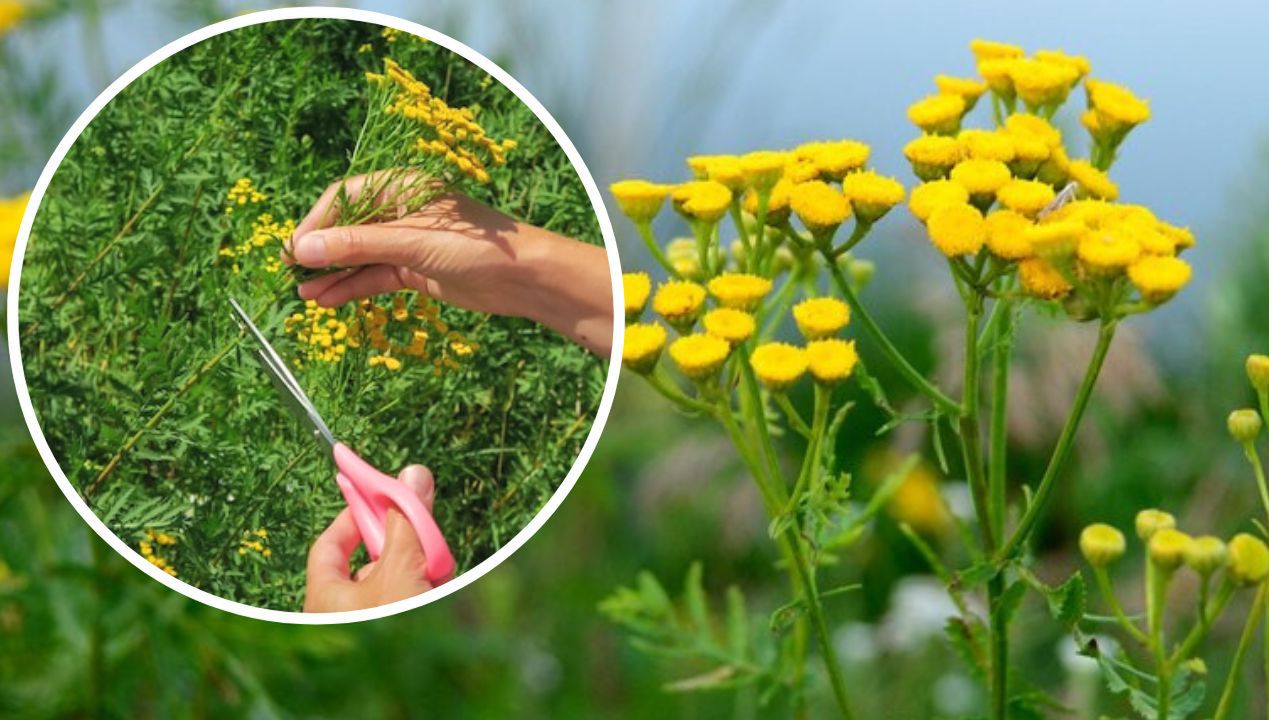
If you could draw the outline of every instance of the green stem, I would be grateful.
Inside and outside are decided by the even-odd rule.
[[[784,510],[785,515],[793,512],[806,488],[812,485],[820,466],[819,461],[827,423],[831,394],[831,389],[817,382],[814,392],[814,407],[812,424],[809,435],[809,441],[800,473]]]
[[[1235,589],[1233,583],[1227,580],[1223,584],[1216,596],[1209,603],[1205,612],[1206,622],[1197,624],[1193,627],[1170,657],[1169,664],[1175,665],[1191,655],[1197,646],[1204,638],[1213,621],[1217,618],[1231,599]]]
[[[791,427],[797,432],[805,437],[809,440],[812,436],[812,430],[807,424],[795,407],[794,408],[786,393],[780,392],[772,395],[776,403],[784,413]]]
[[[988,473],[989,500],[991,528],[995,537],[1002,537],[1004,533],[1007,493],[1007,436],[1009,368],[1012,357],[1014,330],[1012,301],[998,301],[993,309],[993,317],[997,322],[994,334],[995,342],[992,348],[992,404],[989,431],[989,443],[990,455]]]
[[[1269,585],[1262,584],[1258,590],[1252,607],[1243,630],[1214,715],[1212,720],[1224,720],[1229,716],[1234,690],[1237,684],[1238,677],[1257,626],[1266,607],[1266,593]]]
[[[995,550],[995,537],[992,531],[988,503],[988,488],[983,466],[979,417],[980,394],[979,389],[980,364],[977,349],[977,338],[982,312],[982,298],[976,295],[967,298],[967,317],[966,324],[963,392],[959,422],[959,436],[966,476],[972,495],[985,549],[990,553]]]
[[[1008,635],[1008,624],[1004,615],[1002,600],[1005,588],[1005,572],[1002,568],[988,581],[988,598],[990,618],[989,627],[990,636],[989,661],[991,675],[989,685],[991,700],[991,720],[1008,720],[1008,685],[1007,680],[1009,640]]]
[[[961,408],[957,403],[945,394],[911,365],[904,357],[864,307],[842,271],[830,257],[826,255],[825,259],[835,285],[851,308],[855,316],[886,357],[904,378],[919,392],[924,395],[942,412],[949,415],[959,415]]]
[[[1244,453],[1253,470],[1264,509],[1268,517],[1269,515],[1269,486],[1267,486],[1265,472],[1257,450],[1253,441],[1243,443]]]
[[[653,389],[683,409],[697,412],[708,413],[713,412],[713,407],[709,404],[687,395],[670,380],[664,374],[663,366],[657,365],[652,372],[648,373],[645,377]]]
[[[1172,576],[1173,570],[1160,568],[1152,561],[1148,561],[1146,569],[1147,621],[1151,651],[1155,659],[1158,680],[1156,700],[1159,718],[1168,719],[1171,696],[1171,677],[1172,665],[1167,656],[1163,625],[1163,616],[1166,603],[1167,590]]]
[[[637,222],[636,227],[645,245],[654,258],[667,272],[673,279],[681,279],[681,275],[666,256],[659,246],[652,232],[650,222]]]
[[[755,249],[752,244],[748,230],[745,225],[742,218],[739,198],[734,196],[732,200],[729,212],[733,223],[737,231],[744,253],[744,262],[739,264],[743,270],[748,272],[754,259],[754,255]]]
[[[1149,637],[1133,622],[1129,619],[1113,590],[1108,573],[1104,567],[1094,567],[1093,572],[1101,595],[1122,628],[1132,637],[1143,645],[1148,647],[1150,642]]]
[[[1059,437],[1058,441],[1037,491],[1014,532],[996,556],[998,562],[1010,558],[1030,536],[1052,494],[1057,479],[1066,465],[1077,431],[1092,395],[1093,390],[1114,337],[1116,326],[1115,320],[1102,322],[1099,331],[1098,340],[1073,406]]]

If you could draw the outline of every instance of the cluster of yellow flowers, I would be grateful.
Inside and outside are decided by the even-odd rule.
[[[251,204],[257,204],[268,199],[266,194],[257,189],[250,178],[243,177],[236,181],[233,187],[228,191],[225,214],[233,214],[236,207]]]
[[[469,107],[452,107],[444,100],[433,95],[429,86],[421,81],[390,58],[384,58],[385,73],[367,73],[367,79],[372,83],[383,86],[395,85],[395,94],[391,103],[385,108],[385,112],[417,122],[427,135],[414,139],[414,150],[442,158],[464,175],[480,183],[489,183],[488,165],[499,166],[506,164],[506,152],[516,149],[517,143],[512,139],[498,140],[488,136],[485,130],[476,120],[475,111]]]
[[[278,249],[292,237],[296,227],[296,222],[289,219],[279,223],[271,213],[261,213],[253,223],[250,236],[238,244],[223,248],[218,252],[221,256],[234,259],[232,267],[234,273],[239,273],[241,269],[239,260],[251,254],[253,250],[264,248]],[[282,267],[281,259],[275,251],[266,256],[264,268],[268,273],[278,273]]]
[[[357,315],[348,325],[348,345],[357,349],[364,343],[376,352],[367,359],[370,367],[381,367],[389,371],[397,371],[403,368],[403,358],[430,360],[437,376],[445,369],[455,369],[460,366],[454,358],[471,356],[478,346],[450,326],[440,315],[440,308],[433,300],[420,296],[414,296],[413,307],[404,295],[393,296],[391,308],[385,308],[367,299],[362,301],[357,308]],[[434,336],[442,340],[442,350],[433,354],[429,344]]]
[[[1149,560],[1158,569],[1169,573],[1184,565],[1206,579],[1222,569],[1236,586],[1256,585],[1269,577],[1269,549],[1262,540],[1246,533],[1237,534],[1227,543],[1214,536],[1193,537],[1176,528],[1176,520],[1171,514],[1155,509],[1147,509],[1138,513],[1135,522],[1136,534],[1145,545]],[[1117,528],[1097,522],[1083,529],[1079,541],[1081,552],[1089,564],[1096,568],[1104,568],[1121,558],[1126,549],[1125,537]]]
[[[681,335],[669,346],[670,357],[683,374],[696,381],[710,381],[736,349],[755,335],[757,324],[753,313],[771,289],[770,279],[744,273],[724,273],[712,278],[705,286],[689,281],[670,281],[661,285],[652,299],[653,310]],[[821,297],[808,299],[793,308],[793,317],[807,342],[804,348],[781,342],[766,342],[753,349],[747,359],[758,379],[771,390],[782,391],[809,372],[820,383],[832,384],[850,377],[858,360],[854,344],[834,337],[849,323],[849,308],[837,299]],[[645,374],[655,369],[667,339],[666,329],[658,323],[638,323],[651,295],[651,280],[646,273],[626,273],[623,278],[628,324],[622,362],[633,371]],[[715,300],[715,308],[706,309],[707,295]]]
[[[908,118],[926,133],[910,142],[903,150],[921,184],[912,191],[908,208],[926,227],[931,244],[956,264],[967,258],[991,265],[988,277],[1001,277],[1016,268],[1022,291],[1037,299],[1068,300],[1067,308],[1082,315],[1143,310],[1168,300],[1190,280],[1191,267],[1177,256],[1195,243],[1191,231],[1165,222],[1144,206],[1118,203],[1119,189],[1106,173],[1127,133],[1149,118],[1149,105],[1123,87],[1090,78],[1088,60],[1056,51],[1040,51],[1028,59],[1020,47],[978,40],[971,44],[982,80],[936,76],[938,92],[910,106]],[[1070,159],[1060,131],[1048,120],[1083,79],[1088,105],[1081,118],[1091,137],[1091,159]],[[989,91],[997,122],[995,129],[962,128],[962,120]],[[1026,111],[1016,109],[1020,99]]]
[[[240,556],[244,556],[251,552],[257,553],[265,559],[272,557],[272,550],[265,545],[269,534],[265,528],[260,528],[253,531],[249,530],[244,531],[239,547],[237,551]]]
[[[285,332],[293,335],[303,348],[304,359],[315,362],[339,362],[345,354],[349,344],[349,326],[338,318],[336,309],[320,307],[313,299],[305,302],[305,312],[292,314],[284,323]]]
[[[7,287],[10,267],[12,263],[18,231],[29,199],[29,194],[24,194],[16,197],[5,199],[0,199],[0,288]]]
[[[159,555],[157,548],[170,547],[175,546],[177,539],[172,535],[151,529],[145,529],[145,539],[140,542],[139,547],[141,555],[149,562],[174,578],[178,574],[170,561]]]

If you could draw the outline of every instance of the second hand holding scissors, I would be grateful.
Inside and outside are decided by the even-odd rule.
[[[435,585],[450,579],[455,569],[454,558],[435,520],[416,494],[401,481],[380,471],[360,457],[346,445],[338,441],[279,355],[236,300],[229,298],[238,323],[255,339],[258,346],[253,353],[290,408],[304,424],[312,428],[314,437],[328,446],[337,469],[336,480],[371,559],[378,560],[383,550],[386,516],[388,509],[398,510],[412,526],[426,557],[425,578]]]

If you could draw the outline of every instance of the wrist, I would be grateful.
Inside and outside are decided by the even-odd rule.
[[[606,250],[602,247],[579,242],[536,227],[520,224],[512,262],[508,266],[508,285],[513,288],[510,300],[516,304],[514,313],[555,330],[604,358],[610,355],[615,321],[612,284]]]

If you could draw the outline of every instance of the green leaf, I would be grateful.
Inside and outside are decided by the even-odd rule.
[[[1067,631],[1073,628],[1079,620],[1083,617],[1086,604],[1086,587],[1081,573],[1077,571],[1058,587],[1050,590],[1047,594],[1050,611],[1056,621]]]

